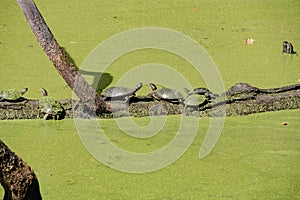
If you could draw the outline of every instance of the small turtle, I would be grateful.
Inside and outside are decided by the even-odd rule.
[[[211,100],[216,98],[220,96],[219,95],[211,92],[209,89],[202,87],[198,87],[200,88],[196,88],[192,91],[189,91],[189,90],[185,88],[185,90],[189,95],[196,94],[200,95],[204,95],[207,101],[211,101]]]
[[[48,94],[46,90],[42,88],[41,87],[41,92],[43,96],[44,97],[40,100],[39,101],[39,108],[42,114],[43,112],[44,116],[45,121],[48,117],[52,117],[52,119],[56,119],[57,120],[63,115],[64,111],[64,110],[60,103],[53,98],[48,96]]]
[[[103,91],[102,96],[103,100],[108,100],[106,99],[115,100],[125,100],[125,102],[128,102],[131,97],[135,96],[136,92],[143,86],[143,83],[138,83],[134,89],[132,89],[124,87],[114,86],[116,87],[111,87]]]
[[[150,83],[150,86],[152,90],[152,97],[158,100],[163,100],[168,101],[174,103],[179,103],[183,102],[184,97],[183,96],[181,93],[173,89],[167,88],[164,87],[158,90],[157,89],[156,85],[152,83]]]
[[[259,88],[254,87],[247,83],[238,83],[233,86],[227,91],[223,93],[222,92],[222,96],[226,96],[227,100],[231,100],[229,101],[236,100],[242,100],[255,98],[255,96],[261,92]]]
[[[12,89],[1,91],[0,92],[0,101],[6,101],[4,100],[11,101],[16,101],[21,99],[24,94],[28,91],[28,88],[25,88],[20,91],[15,90],[17,89]]]
[[[211,92],[207,93],[206,92],[205,96],[207,100],[208,101],[212,101],[212,100],[217,98],[218,96],[219,98],[219,95]]]
[[[293,47],[292,43],[291,43],[287,41],[283,41],[282,55],[283,53],[290,54],[296,54],[298,53],[294,51],[294,47]]]
[[[186,98],[184,102],[185,108],[188,107],[198,107],[206,101],[206,98],[202,95],[197,95],[193,94],[191,95],[190,95]]]
[[[210,91],[210,90],[206,88],[202,87],[198,87],[200,88],[196,88],[192,91],[187,90],[189,89],[184,88],[185,92],[189,95],[194,94],[204,95],[211,92]]]
[[[259,91],[259,89],[250,85],[251,84],[245,83],[237,83],[229,89],[226,93],[226,95],[232,95],[242,93],[253,93],[251,92],[258,93]]]
[[[204,104],[206,103],[206,99],[202,92],[201,91],[199,96],[199,94],[195,94],[194,91],[191,91],[185,88],[184,89],[184,90],[188,95],[184,102],[184,113],[188,115],[193,113],[195,111],[199,111],[199,107]]]

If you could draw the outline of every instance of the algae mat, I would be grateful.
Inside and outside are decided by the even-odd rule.
[[[205,118],[201,120],[201,124],[193,143],[183,156],[174,163],[167,167],[151,173],[137,174],[124,173],[110,168],[94,159],[86,150],[79,139],[73,120],[51,121],[34,120],[4,121],[0,122],[1,127],[0,138],[33,167],[39,179],[42,194],[44,199],[220,199],[298,199],[300,194],[299,145],[300,114],[299,110],[292,110],[249,115],[240,117],[230,117],[226,119],[226,123],[221,136],[216,146],[210,154],[204,159],[199,159],[198,155],[200,147],[208,127],[209,119]],[[136,152],[149,152],[160,148],[171,140],[180,120],[180,116],[168,116],[168,123],[160,133],[155,136],[145,140],[132,138],[119,129],[114,120],[101,120],[101,125],[107,136],[117,145],[126,150]],[[149,118],[136,118],[136,123],[143,125],[149,123]],[[281,125],[282,121],[289,121],[288,125]]]
[[[116,34],[133,28],[158,27],[176,30],[192,38],[205,48],[217,65],[222,76],[226,90],[237,82],[247,82],[260,88],[272,88],[296,83],[299,77],[300,56],[281,55],[282,41],[287,40],[293,43],[296,51],[300,48],[299,38],[300,20],[300,2],[295,0],[277,1],[254,1],[250,3],[243,1],[154,1],[138,1],[129,0],[125,1],[35,1],[38,7],[59,43],[68,51],[78,67],[93,49],[100,43]],[[29,87],[28,98],[40,98],[39,87],[45,87],[53,97],[63,99],[71,96],[71,92],[38,45],[17,4],[7,0],[2,0],[0,4],[0,47],[1,51],[0,60],[1,84],[0,89]],[[160,63],[169,65],[184,75],[194,87],[204,86],[204,82],[189,63],[173,55],[159,51],[149,51],[132,52],[116,60],[106,71],[112,78],[106,86],[115,84],[124,73],[138,65],[146,63]],[[252,46],[244,44],[246,38],[254,38],[255,42]],[[136,82],[143,81],[143,77],[137,77]],[[150,87],[146,89],[145,93],[150,92]]]
[[[294,110],[227,118],[220,140],[211,154],[203,160],[198,159],[199,146],[203,140],[209,119],[202,119],[202,125],[192,146],[182,157],[171,166],[156,172],[144,174],[127,174],[112,170],[91,157],[81,143],[72,120],[65,120],[56,122],[36,120],[14,121],[1,121],[1,139],[28,162],[36,171],[41,184],[41,189],[44,199],[300,199],[299,179],[300,175],[299,168],[299,110]],[[223,78],[226,89],[238,82],[248,82],[252,85],[262,88],[277,87],[296,83],[299,78],[300,56],[281,55],[282,40],[287,40],[293,43],[296,51],[300,52],[300,2],[295,0],[269,1],[220,0],[210,1],[139,1],[135,0],[115,1],[45,1],[37,0],[37,5],[58,41],[68,52],[79,67],[91,50],[101,42],[114,35],[133,28],[154,27],[169,28],[180,32],[192,38],[205,48],[217,65]],[[35,99],[40,98],[39,87],[45,87],[52,96],[58,99],[71,98],[71,92],[42,51],[30,30],[15,1],[3,0],[0,4],[0,89],[29,87],[29,92],[24,96]],[[107,86],[114,85],[125,72],[138,65],[151,62],[167,64],[183,74],[194,87],[204,86],[204,80],[197,75],[190,64],[175,56],[162,51],[145,50],[138,52],[133,52],[118,59],[106,71],[112,78]],[[147,141],[133,140],[124,135],[111,120],[101,121],[109,136],[115,143],[130,150],[135,147],[137,151],[152,150],[160,147],[170,140],[179,119],[175,116],[169,116],[170,124],[159,136]],[[256,42],[252,45],[244,45],[245,38],[254,38]],[[147,118],[136,120],[142,124],[147,123]],[[150,93],[149,87],[140,93]],[[280,125],[285,121],[290,123],[286,126]]]

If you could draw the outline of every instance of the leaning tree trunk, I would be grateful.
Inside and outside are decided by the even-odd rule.
[[[36,37],[39,43],[50,60],[69,86],[80,99],[83,102],[87,105],[90,110],[100,112],[100,113],[106,109],[106,104],[93,88],[92,88],[80,74],[77,70],[74,63],[68,56],[66,52],[60,46],[51,32],[49,28],[45,22],[41,14],[37,8],[33,0],[16,0],[24,14],[26,19],[29,24],[31,29]],[[76,81],[76,86],[74,85]]]
[[[0,140],[0,182],[4,189],[4,200],[41,200],[42,198],[40,192],[38,180],[35,174],[28,164],[22,161],[22,159],[13,152],[6,146],[2,140]]]

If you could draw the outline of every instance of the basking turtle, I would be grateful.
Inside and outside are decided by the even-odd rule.
[[[192,94],[194,95],[190,95],[185,99],[184,103],[185,107],[198,107],[206,101],[204,100],[206,100],[204,96],[200,95],[196,95]]]
[[[189,91],[189,90],[185,88],[185,92],[186,91],[188,95],[194,95],[192,94],[196,95],[196,94],[200,95],[204,95],[207,101],[211,101],[211,100],[216,98],[220,96],[219,95],[211,92],[209,89],[202,87],[198,87],[200,88],[196,88],[192,91]]]
[[[189,95],[194,94],[204,95],[211,92],[210,91],[210,90],[206,88],[202,87],[198,87],[200,88],[196,88],[192,91],[187,90],[189,89],[184,88],[185,92]]]
[[[291,43],[287,41],[283,41],[282,55],[283,53],[290,54],[296,54],[298,53],[294,51],[294,47],[293,47],[292,43]]]
[[[158,90],[155,84],[151,83],[150,82],[150,86],[152,90],[152,97],[158,100],[163,100],[175,103],[179,103],[183,102],[184,97],[183,96],[181,93],[173,89],[167,88],[164,87]]]
[[[45,120],[49,117],[53,118],[51,119],[56,119],[56,120],[60,119],[61,116],[63,116],[64,110],[60,103],[53,98],[48,96],[48,94],[46,90],[42,88],[41,87],[41,92],[43,96],[44,97],[40,100],[39,101],[39,106],[40,112],[44,114],[44,118]]]
[[[259,91],[259,89],[250,85],[251,84],[245,83],[237,83],[229,89],[226,93],[226,95],[233,95],[241,93],[258,93]]]
[[[259,92],[260,94],[260,89],[256,88],[247,83],[238,83],[233,86],[226,92],[222,94],[222,96],[226,96],[228,100],[243,100],[248,99],[255,98],[255,97]]]
[[[199,94],[189,90],[186,88],[184,88],[184,90],[188,95],[186,99],[184,101],[185,108],[190,107],[197,107],[197,108],[206,101],[206,100],[205,96],[201,93]]]
[[[17,89],[12,89],[1,91],[0,92],[0,101],[6,101],[4,100],[11,101],[16,101],[21,99],[24,94],[28,91],[28,88],[25,88],[20,91],[15,90]]]
[[[103,100],[109,100],[107,99],[114,100],[125,100],[127,103],[131,97],[135,96],[136,92],[143,86],[143,83],[139,83],[139,85],[138,83],[134,89],[132,89],[124,87],[117,86],[113,87],[111,87],[103,91],[102,96]]]

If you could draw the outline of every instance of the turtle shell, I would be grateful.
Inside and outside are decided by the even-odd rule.
[[[232,96],[232,94],[243,93],[258,92],[259,90],[258,88],[254,87],[247,83],[238,83],[236,84],[230,88],[227,92],[227,94],[231,94]]]
[[[206,88],[202,87],[198,87],[200,88],[196,88],[192,91],[188,91],[186,88],[186,91],[189,95],[194,94],[204,95],[210,93],[210,90]]]
[[[25,88],[21,91],[21,92],[15,89],[11,89],[2,91],[0,91],[0,98],[4,100],[17,100],[21,98],[24,93],[27,93],[25,92],[29,89]]]
[[[130,98],[126,98],[133,95],[143,86],[143,83],[141,81],[140,83],[136,85],[134,89],[132,89],[124,87],[117,86],[111,87],[103,91],[102,96],[105,98],[123,98],[124,96],[125,100],[128,100]]]
[[[134,90],[129,88],[116,86],[115,87],[111,87],[103,91],[102,95],[106,97],[114,98],[119,97],[129,96],[133,94],[134,92]]]
[[[182,99],[184,98],[182,94],[179,92],[173,89],[167,88],[162,88],[158,90],[155,90],[153,93],[155,97],[155,98],[159,99],[168,100],[177,100]]]
[[[59,102],[52,98],[47,96],[46,96],[39,100],[39,107],[41,112],[45,114],[48,114],[52,116],[58,116],[62,114],[63,110],[63,108]]]
[[[185,99],[184,104],[187,106],[198,106],[203,103],[205,102],[206,98],[204,96],[200,95],[191,95],[189,96]]]

